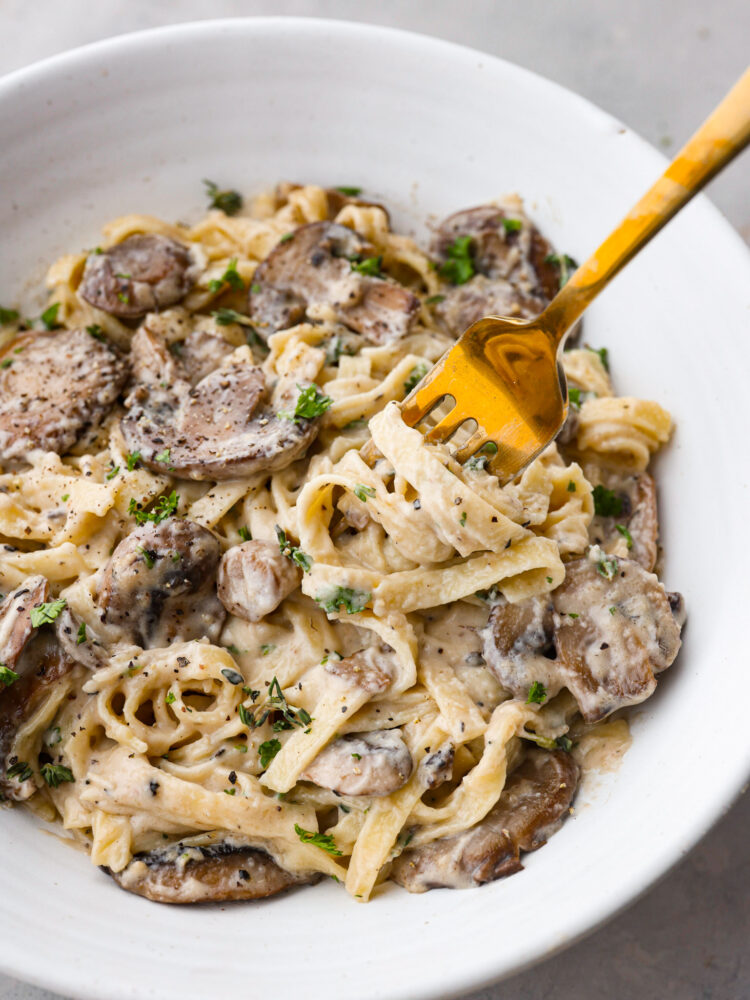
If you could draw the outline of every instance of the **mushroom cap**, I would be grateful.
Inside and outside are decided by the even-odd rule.
[[[135,856],[124,870],[117,872],[103,868],[123,889],[157,902],[178,904],[209,903],[266,898],[293,886],[317,881],[317,876],[299,876],[284,870],[263,850],[231,840],[210,845],[200,846],[182,842]]]
[[[111,347],[94,338],[81,328],[21,334],[9,344],[4,353],[6,367],[0,369],[0,461],[25,459],[31,451],[38,448],[64,455],[85,431],[98,426],[116,401],[127,377],[127,365]]]
[[[276,331],[290,327],[301,321],[310,307],[325,305],[333,309],[339,322],[375,344],[389,343],[406,336],[419,310],[419,300],[405,288],[377,277],[361,274],[353,269],[352,262],[375,256],[375,248],[356,232],[344,226],[329,222],[317,222],[301,226],[280,243],[258,267],[254,275],[248,298],[248,315],[254,320],[258,334],[265,338]]]
[[[87,258],[78,292],[83,299],[94,307],[124,319],[138,318],[149,312],[164,309],[180,301],[193,286],[201,268],[189,248],[174,240],[158,234],[135,234],[105,251],[91,253]]]
[[[411,892],[423,892],[436,887],[466,888],[483,884],[514,873],[521,869],[520,852],[537,850],[559,828],[569,811],[579,781],[579,768],[570,754],[559,751],[550,752],[534,748],[529,750],[523,762],[510,774],[497,804],[480,823],[466,831],[402,853],[393,864],[390,877]]]
[[[595,515],[588,530],[592,541],[609,551],[612,545],[622,539],[622,534],[618,531],[617,524],[628,529],[633,544],[628,557],[639,563],[649,572],[653,571],[657,557],[658,521],[656,487],[653,477],[646,472],[631,474],[611,471],[601,473],[596,477],[605,488],[612,491],[620,505],[620,512],[616,515]]]
[[[403,786],[412,774],[413,761],[399,730],[386,730],[349,735],[335,740],[316,756],[301,777],[306,780],[342,795],[380,797],[389,795]]]
[[[301,571],[281,552],[277,543],[259,540],[251,540],[240,545],[231,547],[223,556],[219,567],[217,590],[219,598],[228,612],[250,622],[257,622],[277,608],[281,602],[298,586],[302,576]]]
[[[149,523],[135,529],[118,544],[103,572],[98,597],[103,623],[120,627],[125,638],[145,648],[162,647],[176,640],[187,641],[205,636],[216,642],[226,615],[225,609],[215,594],[216,577],[221,551],[219,542],[206,528],[185,519],[170,518],[158,524]]]

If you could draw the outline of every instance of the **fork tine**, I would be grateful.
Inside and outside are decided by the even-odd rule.
[[[426,432],[424,436],[426,441],[430,443],[440,443],[445,441],[451,437],[458,429],[461,425],[471,418],[471,416],[463,412],[459,406],[455,405],[441,420]]]
[[[457,461],[462,464],[491,440],[483,428],[478,427],[476,431],[472,434],[458,451],[455,456]]]

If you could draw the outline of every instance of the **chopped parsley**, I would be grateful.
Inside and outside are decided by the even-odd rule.
[[[336,587],[327,595],[320,595],[314,599],[328,614],[337,613],[342,605],[348,614],[352,614],[360,612],[364,609],[371,599],[371,593],[345,587]]]
[[[570,492],[576,492],[576,485],[574,481],[570,480],[567,485],[567,491]]]
[[[87,326],[86,327],[86,331],[95,339],[101,341],[105,341],[105,336],[102,327],[98,324],[92,324]]]
[[[59,325],[57,320],[58,312],[60,307],[60,303],[52,303],[48,308],[43,311],[40,317],[42,323],[47,330],[51,330],[55,328]]]
[[[361,194],[362,188],[355,186],[339,186],[335,189],[342,194],[349,197],[356,197]]]
[[[576,408],[580,408],[581,396],[581,391],[578,387],[568,386],[568,394],[569,402]]]
[[[526,738],[531,740],[541,747],[545,749],[553,751],[559,749],[570,752],[573,745],[571,740],[565,735],[553,738],[543,736],[529,730],[524,729],[521,735]]]
[[[633,546],[633,541],[632,536],[628,529],[625,525],[621,524],[616,524],[615,527],[618,532],[626,541],[627,545],[627,549],[630,550]]]
[[[277,524],[275,530],[277,537],[280,551],[284,555],[305,572],[309,572],[313,562],[312,557],[307,554],[288,540],[286,534]]]
[[[464,511],[459,519],[459,522],[461,526],[465,526],[466,525],[467,517],[467,513],[468,512]]]
[[[356,497],[361,501],[366,503],[368,497],[372,497],[376,495],[376,489],[365,485],[358,482],[355,486],[353,491]]]
[[[617,610],[616,606],[610,606],[608,610],[609,610],[610,615],[615,615]]]
[[[260,647],[260,652],[262,656],[266,656],[270,654],[276,648],[276,644],[262,644]]]
[[[617,558],[613,556],[606,555],[596,563],[598,573],[611,582],[615,577],[619,568],[619,564]]]
[[[109,472],[106,474],[105,479],[110,482],[119,472],[121,466],[116,466],[112,465]]]
[[[243,704],[239,706],[238,713],[243,724],[251,728],[260,727],[273,713],[281,716],[273,722],[273,730],[277,732],[291,729],[296,726],[302,728],[309,726],[313,719],[304,708],[295,708],[289,705],[277,679],[275,675],[268,687],[268,698],[265,706],[257,720],[253,711],[249,712]],[[251,691],[253,702],[260,692]]]
[[[281,742],[277,739],[273,738],[260,744],[258,751],[261,767],[265,770],[277,754],[281,749]]]
[[[133,498],[130,499],[128,513],[133,516],[139,526],[149,522],[158,523],[175,514],[179,503],[179,497],[174,490],[167,496],[163,496],[159,497],[151,511],[146,511],[142,510],[141,505]]]
[[[242,207],[243,203],[242,196],[236,191],[231,189],[223,190],[219,190],[218,186],[212,181],[204,179],[204,183],[209,201],[209,207],[219,209],[229,216],[237,214]]]
[[[508,218],[503,218],[502,223],[505,233],[508,234],[515,232],[520,231],[522,227],[522,221],[518,219]]]
[[[238,528],[238,533],[243,542],[247,542],[253,539],[249,530],[246,526],[243,525]]]
[[[436,294],[426,298],[424,302],[428,305],[435,305],[439,304],[445,300],[445,295],[441,294]]]
[[[573,743],[567,735],[563,735],[555,738],[555,743],[558,748],[567,752],[572,751]]]
[[[546,579],[547,582],[551,584],[553,582],[553,578],[549,576],[547,576]]]
[[[47,785],[56,789],[62,783],[67,782],[71,782],[75,781],[72,771],[66,766],[60,764],[46,763],[41,766],[40,772]]]
[[[381,275],[382,255],[378,255],[361,259],[355,258],[350,260],[352,270],[364,275],[377,277]]]
[[[242,278],[237,271],[237,258],[231,258],[227,267],[220,279],[212,279],[209,283],[209,290],[215,293],[220,291],[225,285],[230,287],[233,291],[243,291],[245,286]],[[253,290],[260,290],[260,286],[253,285]]]
[[[12,323],[19,319],[19,312],[16,310],[0,307],[0,325],[4,325]]]
[[[593,490],[593,495],[595,514],[602,516],[618,516],[622,513],[623,507],[623,499],[614,492],[600,485],[596,485]]]
[[[351,757],[357,760],[361,760],[361,754],[354,752],[351,755]]]
[[[168,447],[159,453],[160,454],[155,455],[154,460],[161,463],[168,464],[170,461],[170,453],[171,449]]]
[[[285,243],[293,239],[294,232],[288,232],[281,236],[278,243]]]
[[[168,706],[172,704],[177,700],[174,691],[169,691],[165,697],[165,702]]]
[[[229,667],[221,669],[221,673],[227,680],[231,684],[236,686],[242,684],[244,679],[242,675],[235,669]]]
[[[577,619],[579,618],[579,614],[577,613],[567,613],[568,617],[572,619]]]
[[[297,835],[302,842],[313,844],[332,856],[341,856],[342,851],[338,849],[334,840],[331,835],[308,831],[304,829],[295,823],[294,828]]]
[[[597,350],[586,345],[586,349],[592,353],[598,355],[606,372],[610,372],[608,350],[605,346]]]
[[[317,384],[313,383],[307,387],[297,384],[300,393],[297,399],[294,412],[284,411],[279,411],[278,416],[284,419],[293,420],[297,422],[303,419],[313,419],[325,413],[333,402],[332,398],[322,393]]]
[[[226,308],[222,308],[211,312],[211,316],[215,319],[218,325],[224,326],[232,324],[237,324],[245,326],[252,326],[253,322],[249,317],[231,309]]]
[[[407,395],[416,387],[423,377],[427,374],[429,367],[426,363],[422,363],[413,367],[410,372],[408,377],[404,383],[404,390]]]
[[[16,778],[19,782],[23,782],[32,777],[33,771],[28,763],[24,761],[18,761],[6,770],[6,774],[8,778]]]
[[[573,258],[566,254],[561,255],[555,254],[550,254],[545,257],[545,263],[549,263],[555,266],[559,269],[559,288],[561,289],[566,284],[573,273],[578,267],[577,263]]]
[[[82,622],[79,626],[77,633],[76,642],[77,645],[81,645],[87,641],[86,627],[85,623]]]
[[[32,608],[30,612],[31,625],[36,628],[54,622],[67,604],[66,599],[61,598],[54,601],[46,602]]]
[[[143,547],[137,547],[136,551],[140,554],[148,569],[152,569],[153,568],[158,557],[156,551],[147,549]]]
[[[4,359],[0,364],[0,368],[5,369],[9,368],[13,363],[13,359]]]
[[[141,458],[141,454],[139,450],[134,452],[128,452],[126,456],[126,465],[129,472],[134,470],[138,464]]]
[[[534,680],[529,689],[526,704],[541,704],[547,699],[547,692],[543,683]]]
[[[69,500],[70,494],[68,493],[61,495],[61,498],[62,502],[67,502],[68,498]]]
[[[447,259],[438,269],[440,276],[455,285],[465,284],[476,272],[471,253],[471,243],[472,239],[470,235],[458,236],[453,244],[447,250]]]
[[[1,663],[0,664],[0,686],[9,687],[18,680],[20,675],[10,668]]]

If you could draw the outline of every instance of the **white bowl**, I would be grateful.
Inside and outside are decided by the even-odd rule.
[[[746,723],[747,641],[738,629],[746,614],[750,536],[745,523],[748,495],[750,259],[738,237],[705,200],[689,207],[592,307],[586,321],[586,340],[608,346],[619,390],[659,400],[675,414],[678,431],[659,465],[667,586],[685,592],[690,616],[684,650],[651,699],[635,715],[633,745],[614,778],[589,785],[572,818],[541,852],[527,856],[525,872],[477,890],[410,895],[392,886],[367,905],[356,905],[332,882],[263,903],[202,909],[161,907],[121,891],[83,856],[40,832],[26,811],[3,812],[0,884],[0,967],[11,974],[77,997],[205,999],[250,991],[253,996],[302,994],[311,1000],[412,1000],[451,996],[509,974],[571,943],[644,891],[688,850],[729,805],[749,773],[750,739]],[[94,245],[101,222],[131,210],[182,218],[199,214],[204,177],[251,192],[285,178],[331,184],[357,184],[384,197],[401,226],[515,190],[524,194],[533,215],[558,247],[580,259],[591,250],[664,166],[661,155],[581,98],[510,64],[433,39],[361,25],[284,18],[205,22],[116,38],[57,57],[0,80],[0,191],[0,302],[14,301],[61,251]]]

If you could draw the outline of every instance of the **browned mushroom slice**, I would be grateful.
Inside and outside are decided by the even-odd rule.
[[[196,282],[200,267],[190,249],[167,237],[155,234],[140,234],[131,236],[105,251],[92,253],[88,256],[78,291],[82,298],[95,307],[118,317],[126,319],[138,318],[149,312],[164,309],[180,301]]]
[[[127,366],[110,347],[91,337],[85,330],[74,329],[40,333],[21,334],[6,347],[0,373],[0,461],[25,459],[29,452],[38,448],[64,455],[86,430],[97,427],[115,402],[127,376]]]
[[[184,340],[173,344],[172,348],[177,355],[184,369],[185,374],[193,387],[209,374],[220,367],[226,358],[236,349],[222,337],[202,330],[194,330]]]
[[[535,850],[542,846],[560,826],[568,813],[579,779],[579,768],[568,753],[531,749],[523,762],[509,777],[499,801],[483,821],[463,833],[403,852],[393,865],[390,877],[411,892],[423,892],[437,887],[469,888],[515,873],[521,869],[520,853]]]
[[[279,544],[258,540],[253,540],[231,548],[222,557],[218,574],[218,597],[228,612],[248,621],[257,622],[276,609],[279,605],[299,584],[302,575],[300,570],[280,552]]]
[[[653,478],[646,472],[630,475],[612,472],[599,474],[600,486],[606,491],[603,509],[607,511],[606,515],[601,513],[595,515],[590,525],[589,534],[592,542],[608,549],[615,542],[625,537],[630,547],[629,557],[639,563],[648,571],[652,571],[656,563],[658,527],[656,488]],[[602,510],[601,502],[597,502],[597,509]],[[595,501],[598,496],[595,488]]]
[[[91,670],[99,669],[109,661],[109,654],[106,648],[91,631],[75,618],[67,607],[58,616],[55,621],[55,631],[60,648],[67,657]]]
[[[534,681],[543,683],[549,696],[557,695],[563,683],[557,676],[557,665],[550,655],[554,656],[553,631],[553,608],[551,600],[546,596],[532,598],[517,604],[511,604],[503,599],[493,606],[488,623],[483,632],[484,641],[483,654],[487,667],[502,686],[516,698],[525,700]]]
[[[372,694],[381,693],[387,689],[392,681],[392,672],[393,668],[392,657],[393,651],[391,647],[386,645],[374,645],[366,649],[362,649],[343,659],[328,658],[325,665],[326,671],[351,683]]]
[[[443,300],[435,307],[435,311],[451,333],[459,335],[475,322],[487,316],[530,318],[539,314],[541,308],[539,300],[525,296],[510,282],[503,278],[492,279],[480,274],[465,284],[458,285],[443,292]]]
[[[98,597],[103,623],[118,626],[126,639],[146,648],[162,647],[176,640],[187,641],[205,636],[216,642],[227,612],[215,594],[216,575],[220,556],[220,544],[208,530],[188,520],[171,518],[158,524],[149,523],[132,532],[118,545],[104,570]]]
[[[144,464],[155,471],[171,471],[179,476],[199,480],[221,480],[246,476],[261,471],[274,471],[285,467],[305,452],[318,430],[318,421],[292,417],[299,392],[310,383],[281,378],[267,400],[265,378],[260,368],[232,355],[225,359],[221,367],[204,376],[193,388],[180,361],[171,355],[162,339],[142,326],[133,338],[131,351],[136,385],[126,401],[128,412],[121,422],[122,431],[130,451],[138,451]]]
[[[116,873],[104,868],[122,888],[156,902],[180,904],[220,902],[266,898],[294,886],[316,881],[319,876],[299,876],[284,870],[263,850],[230,841],[208,846],[192,846],[183,842],[136,856],[123,871]]]
[[[377,344],[395,341],[407,334],[419,308],[418,298],[401,286],[354,270],[352,264],[375,255],[375,249],[361,236],[347,227],[327,222],[317,222],[300,227],[278,245],[256,270],[248,297],[248,312],[255,322],[259,334],[264,337],[301,321],[309,307],[323,305],[331,307],[342,324]]]
[[[334,741],[315,758],[301,777],[305,780],[343,795],[380,797],[388,795],[402,787],[410,777],[413,769],[413,760],[398,730],[388,730],[348,735]]]
[[[632,560],[609,558],[602,553],[602,560],[582,559],[567,564],[565,581],[553,594],[556,613],[555,643],[557,651],[557,676],[576,698],[582,715],[587,722],[598,721],[616,709],[641,702],[652,694],[656,686],[655,675],[673,662],[680,647],[680,628],[673,614],[663,586],[656,577]]]
[[[29,761],[20,761],[9,755],[15,735],[25,719],[32,715],[44,697],[50,685],[72,669],[73,661],[67,658],[56,643],[53,633],[47,629],[37,629],[32,625],[31,610],[45,602],[48,590],[48,583],[41,575],[26,579],[23,585],[8,595],[0,606],[0,736],[0,800],[4,797],[13,801],[21,801],[30,797],[36,790]]]

